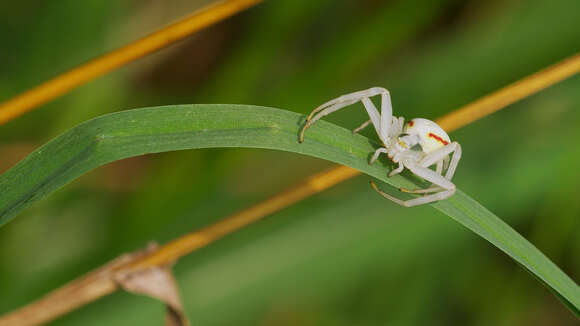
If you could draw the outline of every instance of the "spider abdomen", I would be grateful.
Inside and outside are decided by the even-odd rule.
[[[404,130],[405,133],[411,135],[416,135],[419,139],[419,143],[424,153],[428,153],[448,145],[451,141],[448,135],[441,127],[431,120],[420,118],[416,118],[411,120],[405,125]]]

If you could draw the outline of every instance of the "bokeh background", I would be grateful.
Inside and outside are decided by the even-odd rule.
[[[273,106],[305,114],[327,99],[374,85],[390,88],[397,116],[435,118],[580,50],[580,2],[576,0],[485,1],[433,0],[271,0],[166,49],[90,83],[37,110],[0,127],[0,171],[4,171],[39,146],[72,126],[98,115],[138,107],[185,103],[237,103]],[[578,320],[549,290],[497,249],[429,206],[403,209],[375,194],[364,175],[291,207],[180,260],[174,268],[187,312],[194,325],[574,325]],[[164,242],[218,220],[296,184],[300,179],[332,166],[329,162],[282,152],[242,149],[212,149],[151,155],[117,162],[93,171],[29,209],[0,230],[0,314],[12,310],[121,254],[144,247],[148,241]],[[574,77],[450,135],[463,145],[464,154],[454,181],[457,186],[509,223],[578,282],[580,278],[580,172],[580,78]],[[211,1],[20,0],[0,2],[0,100],[4,100],[82,62],[121,46]],[[151,299],[118,292],[58,320],[53,325],[161,325],[164,317],[163,305]],[[332,115],[329,120],[352,129],[367,118],[361,106]]]

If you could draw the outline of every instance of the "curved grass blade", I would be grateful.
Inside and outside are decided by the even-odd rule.
[[[0,176],[0,225],[5,224],[23,209],[46,196],[81,175],[99,166],[121,159],[145,154],[197,148],[224,147],[242,147],[272,149],[293,152],[320,158],[354,168],[396,187],[408,187],[417,182],[400,176],[386,178],[390,166],[380,164],[368,165],[369,154],[380,145],[360,135],[354,135],[346,129],[321,121],[308,130],[306,142],[298,144],[298,131],[304,116],[292,112],[271,108],[241,105],[177,105],[171,106],[124,111],[99,117],[77,126],[38,149],[10,170]],[[508,225],[476,201],[459,190],[450,199],[433,204],[435,208],[449,216],[502,250],[548,286],[576,315],[580,315],[580,288],[541,252]]]

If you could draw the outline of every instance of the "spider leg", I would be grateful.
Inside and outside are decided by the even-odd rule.
[[[382,148],[377,149],[371,158],[369,162],[369,164],[373,164],[378,158],[381,153],[388,153],[387,149],[383,147],[380,147]],[[404,168],[404,165],[400,161],[397,168],[392,170],[393,171],[389,172],[388,176],[391,177],[402,172]]]
[[[425,188],[427,189],[421,189],[411,190],[404,188],[399,189],[400,191],[408,193],[425,193],[434,192],[440,190],[441,190],[441,188],[437,186],[433,186],[435,187]],[[438,161],[437,160],[435,172],[441,175],[444,169],[444,162],[447,157],[445,159]]]
[[[461,157],[462,152],[459,143],[453,142],[452,144],[456,143],[456,147],[450,162],[445,177],[446,179],[450,180],[453,176],[458,165],[458,163]]]
[[[429,203],[436,201],[445,199],[451,196],[454,192],[454,190],[447,190],[435,193],[436,194],[426,195],[408,200],[402,200],[384,192],[378,188],[374,182],[370,181],[372,187],[376,191],[382,196],[402,206],[407,207],[411,207]]]
[[[449,190],[441,192],[431,195],[422,196],[417,198],[405,201],[386,193],[379,189],[373,181],[370,181],[372,187],[376,191],[382,196],[402,206],[407,207],[411,207],[428,203],[439,200],[446,199],[453,194],[448,194]],[[433,198],[436,196],[438,198]]]
[[[397,163],[399,164],[397,168],[391,171],[388,175],[390,177],[391,177],[402,172],[404,168],[404,164],[403,166],[402,162]]]
[[[442,171],[444,171],[448,170],[450,162],[450,157],[448,156],[443,159],[443,167]]]
[[[305,131],[313,124],[322,117],[339,110],[345,107],[355,103],[361,99],[351,99],[351,100],[339,102],[328,107],[324,107],[322,106],[316,109],[307,117],[306,121],[307,121],[300,133],[299,141],[303,143],[304,135]],[[378,116],[378,111],[377,114]]]
[[[434,186],[429,188],[421,189],[410,190],[405,188],[400,188],[399,190],[402,192],[414,194],[418,194],[435,192],[443,190],[444,189],[438,186]]]
[[[383,192],[373,183],[370,184],[376,191],[384,197],[393,201],[396,203],[406,207],[410,207],[433,202],[449,198],[455,191],[455,185],[441,175],[425,167],[412,163],[408,163],[404,165],[412,172],[418,176],[432,183],[441,189],[437,192],[427,195],[422,196],[405,201]],[[417,193],[421,193],[435,191],[434,187],[430,188],[417,190]]]
[[[401,122],[400,129],[402,130],[402,122],[403,118],[398,118],[393,117],[392,112],[392,106],[389,92],[383,88],[381,94],[381,113],[379,117],[377,117],[378,123],[372,118],[371,112],[378,112],[375,106],[371,100],[367,97],[360,99],[370,116],[377,134],[384,144],[388,143],[388,139],[391,137],[394,130],[392,129],[397,129],[400,127],[394,125],[397,122]],[[397,130],[397,134],[401,131]]]
[[[391,123],[391,129],[389,132],[389,139],[398,135],[403,131],[403,127],[405,124],[405,118],[401,117],[397,118],[398,117],[393,117]],[[367,127],[371,122],[371,120],[367,120],[357,128],[352,131],[353,134],[355,134]],[[385,114],[385,106],[383,106],[382,109],[382,114]],[[384,119],[383,118],[381,122],[384,126],[386,122]],[[392,107],[391,110],[389,111],[392,111]]]
[[[437,174],[442,174],[444,166],[444,160],[439,160],[441,161],[437,161],[436,165],[436,169],[435,170]]]
[[[402,206],[406,206],[406,202],[391,195],[384,192],[380,189],[379,189],[375,183],[371,180],[370,183],[371,187],[382,196]]]
[[[341,103],[348,102],[354,99],[355,102],[365,97],[370,97],[386,92],[386,89],[379,87],[374,87],[369,89],[346,94],[326,102],[318,107],[310,113],[307,119],[308,121],[312,118],[314,114],[323,110],[328,107]]]
[[[394,124],[392,110],[392,105],[390,97],[390,93],[385,89],[383,93],[381,93],[381,120],[380,131],[378,134],[380,139],[384,142],[391,137],[391,133],[393,132],[392,128]],[[402,125],[404,120],[402,117],[398,119],[401,124],[400,126],[402,132]],[[397,130],[397,134],[401,131]]]
[[[430,154],[419,163],[422,167],[428,167],[432,164],[436,164],[435,173],[441,175],[444,170],[448,169],[444,179],[450,180],[452,178],[461,156],[461,148],[458,143],[454,142]],[[400,191],[408,193],[418,194],[436,192],[445,189],[433,183],[431,187],[424,189],[418,189],[412,190],[401,188]],[[449,153],[453,153],[452,168],[449,162]],[[435,161],[435,163],[431,162]]]
[[[382,103],[388,102],[389,105],[387,111],[389,114],[389,122],[391,119],[392,113],[392,109],[390,106],[390,97],[388,92],[386,89],[379,87],[374,87],[369,89],[344,95],[325,103],[318,107],[309,114],[306,120],[307,121],[300,133],[299,141],[303,142],[305,131],[318,120],[323,117],[340,109],[360,101],[362,102],[378,135],[382,140],[381,123],[381,115],[369,98],[376,95],[382,94]],[[389,124],[386,128],[388,133]],[[365,128],[367,126],[363,124]]]
[[[435,187],[431,187],[426,189],[413,191],[416,193],[421,193],[434,192],[434,193],[416,198],[407,201],[405,206],[409,207],[428,203],[449,198],[451,196],[455,193],[456,186],[446,178],[432,170],[426,167],[409,162],[405,165],[411,172],[427,181],[432,183]],[[438,192],[436,192],[436,188],[440,188]]]
[[[381,153],[385,153],[386,154],[388,152],[386,148],[382,147],[377,149],[371,158],[369,162],[369,164],[373,164],[378,158]]]
[[[431,203],[437,201],[446,199],[453,195],[454,191],[450,190],[447,190],[439,192],[433,194],[421,196],[410,200],[404,201],[403,201],[402,205],[406,207],[410,207]]]
[[[371,120],[368,120],[362,124],[351,132],[356,133],[358,133],[359,132],[368,126],[371,122]]]
[[[440,165],[445,163],[446,158],[450,155],[453,154],[445,175],[445,178],[450,181],[454,174],[461,156],[461,147],[458,142],[453,142],[426,155],[419,163],[419,166],[426,168],[436,163],[438,164],[436,170],[438,174],[441,174],[443,168],[442,166],[440,171]]]

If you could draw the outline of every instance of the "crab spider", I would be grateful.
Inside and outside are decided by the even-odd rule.
[[[451,142],[449,137],[445,131],[433,121],[420,118],[412,119],[405,125],[403,117],[393,117],[392,112],[392,106],[389,92],[385,89],[380,87],[374,87],[369,89],[344,95],[323,104],[311,112],[307,118],[306,123],[300,133],[299,142],[303,143],[305,130],[322,117],[355,103],[361,100],[370,118],[352,132],[356,133],[372,124],[384,146],[376,150],[370,160],[369,164],[373,164],[381,154],[385,154],[398,166],[387,175],[390,177],[400,173],[406,168],[416,175],[432,184],[428,188],[414,190],[398,189],[403,192],[423,195],[406,201],[395,197],[382,191],[371,180],[371,185],[378,193],[400,205],[409,207],[446,199],[454,194],[456,187],[451,181],[461,156],[461,146],[456,142]],[[381,114],[377,109],[370,98],[377,95],[381,95]],[[429,167],[435,166],[434,170]]]

